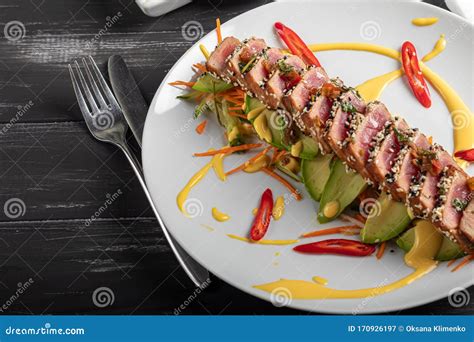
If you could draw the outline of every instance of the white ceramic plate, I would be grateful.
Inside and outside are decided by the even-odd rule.
[[[403,252],[393,245],[380,262],[373,257],[357,258],[334,256],[309,256],[292,252],[292,246],[273,246],[253,245],[231,239],[225,235],[229,233],[246,236],[253,218],[251,210],[257,206],[262,191],[267,187],[272,187],[275,196],[285,194],[285,189],[279,184],[263,174],[237,174],[221,183],[212,172],[191,192],[190,197],[194,202],[197,216],[191,219],[183,216],[176,206],[176,196],[193,174],[210,159],[192,157],[192,153],[220,147],[224,144],[222,128],[211,118],[204,135],[200,136],[194,132],[193,105],[175,98],[183,92],[166,84],[174,80],[189,80],[192,76],[191,65],[204,59],[197,45],[202,43],[211,50],[216,44],[215,32],[211,32],[184,54],[167,75],[155,96],[147,117],[143,147],[143,160],[146,179],[155,203],[171,233],[190,254],[217,276],[240,289],[265,300],[271,300],[270,295],[251,286],[273,281],[281,278],[309,280],[316,275],[328,278],[330,287],[341,289],[372,287],[399,279],[412,271],[403,262]],[[404,40],[412,40],[421,56],[430,51],[441,33],[445,33],[449,45],[441,55],[429,62],[429,66],[451,84],[469,106],[473,108],[472,68],[473,54],[472,44],[473,27],[456,15],[432,6],[419,3],[304,3],[292,2],[270,4],[245,13],[225,23],[222,28],[223,36],[233,35],[241,39],[252,36],[263,37],[270,46],[281,46],[272,29],[274,21],[281,21],[294,29],[307,42],[368,42],[398,49]],[[474,281],[471,265],[454,274],[442,263],[434,272],[402,289],[372,299],[293,300],[287,305],[300,309],[331,313],[370,313],[398,310],[427,303],[445,297],[453,288],[470,286]],[[425,110],[416,100],[403,80],[399,79],[386,89],[381,99],[391,111],[405,117],[412,127],[418,127],[449,150],[453,148],[452,133],[448,111],[438,95],[432,90],[433,102],[431,109]],[[332,77],[339,76],[349,85],[357,85],[370,78],[399,68],[398,63],[386,57],[364,52],[336,51],[319,53],[318,58]],[[267,239],[290,239],[298,237],[301,233],[322,226],[316,222],[315,208],[317,204],[307,197],[302,202],[290,201],[285,215],[280,221],[272,222]],[[416,17],[440,17],[438,24],[427,27],[414,27],[410,20]],[[231,215],[232,219],[222,224],[213,220],[210,209],[214,206]],[[224,160],[228,170],[248,157],[235,155]],[[216,229],[212,232],[200,225],[209,225]],[[343,223],[335,221],[324,226],[330,227]]]

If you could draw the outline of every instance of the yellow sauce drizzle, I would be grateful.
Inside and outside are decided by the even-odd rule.
[[[329,288],[313,279],[315,281],[295,280],[283,279],[269,283],[253,286],[256,288],[271,293],[278,288],[285,288],[291,295],[291,299],[322,299],[329,298],[333,299],[340,298],[365,298],[380,295],[403,287],[409,284],[430,272],[437,266],[437,261],[432,260],[441,246],[442,238],[441,234],[435,234],[436,229],[429,221],[419,221],[415,227],[415,241],[413,247],[405,256],[405,261],[407,265],[415,269],[413,273],[393,283],[372,288],[359,289],[353,290],[342,290]]]
[[[272,215],[274,220],[278,220],[283,216],[285,208],[285,204],[283,196],[278,196],[276,200],[272,211]]]
[[[454,151],[464,150],[473,148],[474,144],[474,116],[470,110],[451,86],[422,62],[420,62],[420,67],[426,80],[435,88],[444,101],[450,113],[454,128],[453,133],[454,147]],[[400,53],[393,49],[378,45],[367,43],[327,43],[323,44],[311,44],[310,49],[315,52],[334,50],[350,50],[371,52],[389,57],[396,60],[400,60]],[[440,37],[433,50],[425,58],[431,59],[444,49],[444,37]],[[373,97],[374,96],[369,94],[382,93],[376,89],[369,89],[368,81],[376,87],[375,85],[386,87],[382,82],[372,81],[371,83],[369,79],[364,87],[363,91]],[[467,162],[457,159],[458,164],[463,167],[467,167]],[[394,80],[387,77],[389,82]]]
[[[179,193],[177,196],[177,204],[179,209],[185,216],[189,216],[185,209],[184,205],[192,188],[198,184],[205,176],[213,165],[213,161],[215,157],[213,157],[211,161],[207,163],[207,164],[191,177],[191,178],[185,186]]]
[[[446,42],[445,35],[441,33],[440,37],[435,44],[435,45],[432,51],[423,57],[421,61],[426,62],[432,59],[438,55],[442,52],[443,52],[446,47]]]
[[[211,167],[213,168],[215,173],[219,179],[224,180],[226,179],[225,173],[223,167],[223,159],[225,156],[225,154],[218,154],[213,156],[210,162],[209,162],[196,173],[194,174],[184,187],[178,194],[176,199],[178,208],[185,216],[190,217],[186,211],[185,204],[188,197],[189,193],[193,187],[197,185],[206,175]],[[212,151],[213,149],[208,150]]]
[[[268,165],[270,161],[270,157],[268,155],[264,154],[259,157],[253,162],[246,166],[243,170],[245,172],[250,173],[254,173],[260,171],[260,170]]]
[[[230,216],[224,213],[219,211],[216,207],[213,207],[211,211],[212,213],[213,218],[217,221],[222,222],[224,222],[230,219]]]
[[[435,17],[422,17],[418,18],[414,18],[412,21],[412,24],[418,26],[427,26],[432,25],[438,22],[439,18]]]
[[[378,100],[386,86],[393,81],[403,75],[403,71],[400,69],[393,71],[377,77],[371,79],[357,86],[356,89],[360,94],[364,100],[368,102]]]
[[[223,159],[228,155],[224,154],[216,154],[212,159],[211,163],[213,168],[216,175],[221,181],[225,181],[226,179],[226,177],[223,165]]]
[[[211,232],[215,231],[215,230],[212,226],[204,224],[201,224],[201,226]]]
[[[371,52],[383,55],[396,60],[400,60],[400,54],[397,50],[379,45],[368,43],[339,42],[334,43],[328,43],[310,44],[309,47],[313,52],[318,52],[336,50],[343,50],[362,51]]]
[[[328,280],[325,278],[318,276],[314,276],[312,279],[314,282],[322,285],[326,285],[328,284]]]
[[[290,240],[266,240],[252,241],[251,239],[232,234],[227,234],[227,236],[233,239],[254,244],[271,245],[288,245],[293,244],[298,242],[300,241],[296,239]]]

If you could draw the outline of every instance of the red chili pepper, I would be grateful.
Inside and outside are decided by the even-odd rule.
[[[455,152],[454,156],[460,159],[462,159],[469,162],[474,162],[474,148],[466,150],[464,150]]]
[[[252,225],[250,232],[250,236],[251,240],[256,241],[262,239],[267,231],[269,226],[273,208],[273,197],[271,189],[266,189],[263,193],[261,199],[259,207]]]
[[[311,243],[297,246],[293,248],[295,251],[304,253],[317,254],[334,254],[354,256],[367,256],[372,254],[377,248],[373,245],[365,244],[358,241],[351,240],[345,239],[329,239],[325,240]]]
[[[296,55],[300,57],[306,64],[320,67],[321,65],[320,63],[314,54],[299,36],[291,29],[280,22],[275,22],[274,26],[279,36],[285,43],[291,52]]]
[[[422,105],[428,109],[431,105],[431,98],[429,90],[422,73],[420,69],[419,63],[416,50],[414,46],[411,42],[407,41],[403,43],[401,50],[402,63],[405,74],[407,77],[410,86],[415,96]]]

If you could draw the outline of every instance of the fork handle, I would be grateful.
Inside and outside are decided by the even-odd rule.
[[[180,264],[187,274],[197,287],[204,288],[209,285],[210,280],[208,271],[190,256],[173,238],[168,231],[154,203],[144,180],[142,168],[139,162],[126,143],[119,144],[120,149],[123,151],[131,165],[139,181],[162,230],[169,244]]]

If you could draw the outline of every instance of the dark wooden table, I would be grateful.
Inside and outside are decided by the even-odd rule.
[[[146,99],[150,101],[164,76],[175,62],[193,44],[182,37],[181,26],[189,20],[198,20],[207,32],[213,29],[215,17],[220,17],[224,22],[236,15],[269,1],[198,1],[159,18],[146,17],[131,0],[86,1],[82,0],[0,0],[0,23],[2,27],[14,21],[21,32],[0,37],[0,206],[17,200],[19,212],[0,210],[0,312],[6,314],[173,314],[176,308],[190,300],[183,314],[305,314],[294,310],[278,308],[244,293],[214,277],[211,286],[194,298],[194,289],[178,264],[162,236],[134,174],[121,153],[111,145],[100,143],[93,139],[87,130],[77,106],[66,65],[75,58],[91,54],[104,68],[108,55],[122,54],[130,66]],[[404,314],[472,314],[474,309],[472,304],[454,310],[445,299],[424,306],[400,312]],[[101,287],[112,289],[114,301],[101,309],[92,302],[93,291]],[[104,210],[98,218],[88,226],[85,221],[106,204],[107,198],[120,190],[123,194]],[[25,289],[19,295],[18,288]]]

